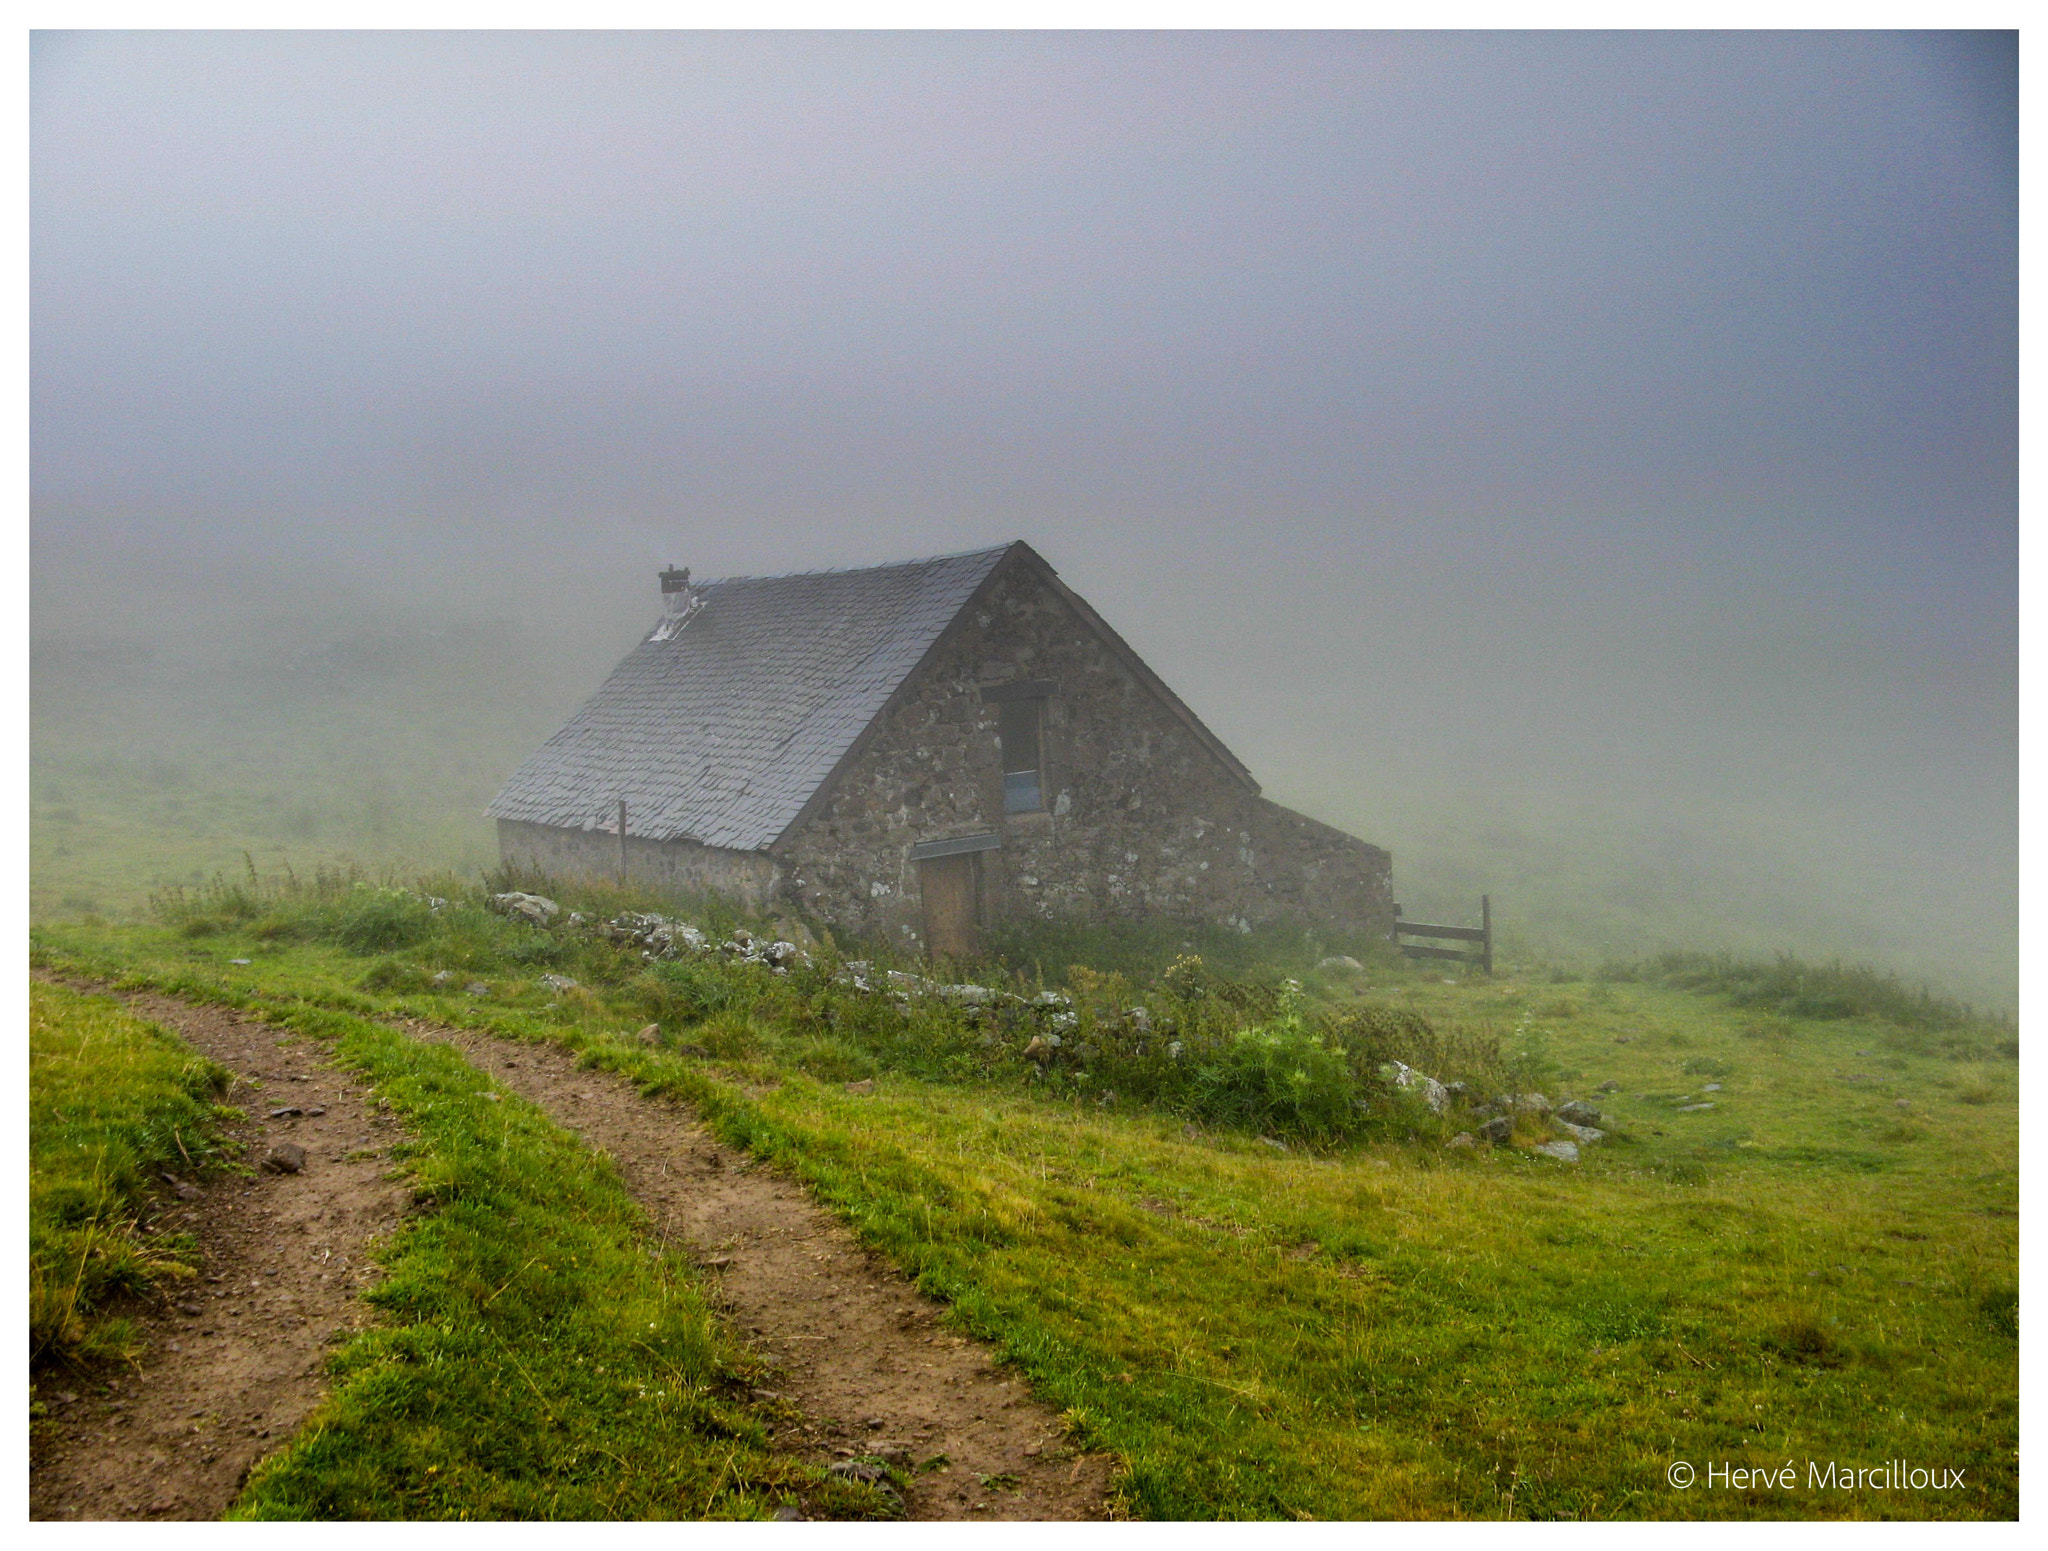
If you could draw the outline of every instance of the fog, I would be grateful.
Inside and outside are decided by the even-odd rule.
[[[883,562],[1025,538],[1120,630],[1281,800],[1390,848],[1410,915],[1465,919],[1483,889],[1521,950],[1575,962],[1675,945],[1843,955],[2006,1008],[2016,994],[2017,62],[2012,35],[1817,34],[95,34],[38,34],[32,62],[33,859],[37,910],[123,907],[154,886],[252,857],[481,866],[493,850],[481,804],[655,618],[657,565],[713,576]]]

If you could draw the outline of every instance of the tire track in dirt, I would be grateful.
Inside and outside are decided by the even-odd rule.
[[[1056,1412],[1031,1396],[1024,1381],[994,1364],[985,1348],[937,1324],[942,1307],[870,1254],[797,1184],[718,1141],[688,1109],[672,1099],[644,1097],[629,1079],[583,1067],[564,1050],[409,1020],[403,1026],[413,1036],[451,1044],[475,1065],[608,1155],[662,1237],[679,1243],[716,1276],[715,1291],[725,1313],[780,1375],[764,1396],[801,1414],[777,1435],[777,1444],[826,1463],[873,1454],[915,1466],[942,1455],[945,1463],[913,1475],[904,1506],[914,1520],[1078,1520],[1106,1518],[1108,1460],[1076,1453],[1064,1444]]]
[[[328,1346],[374,1318],[359,1296],[380,1274],[366,1254],[367,1241],[396,1227],[410,1201],[407,1189],[389,1180],[388,1148],[404,1134],[396,1121],[375,1111],[359,1078],[325,1064],[319,1043],[230,1011],[66,980],[80,990],[113,995],[136,1014],[169,1029],[236,1077],[228,1099],[252,1118],[227,1128],[255,1163],[275,1143],[292,1142],[305,1151],[302,1171],[184,1182],[155,1199],[150,1211],[162,1229],[192,1233],[199,1241],[198,1279],[167,1282],[119,1311],[136,1322],[146,1349],[135,1369],[84,1374],[51,1367],[38,1376],[53,1416],[30,1443],[31,1520],[216,1519],[230,1506],[253,1464],[292,1436],[325,1393],[324,1358]],[[269,1117],[276,1108],[297,1108],[302,1114]]]

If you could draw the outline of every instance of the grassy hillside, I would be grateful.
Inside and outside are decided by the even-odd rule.
[[[1615,966],[1599,981],[1511,972],[1492,981],[1376,963],[1362,979],[1310,975],[1299,997],[1265,973],[1152,973],[1126,950],[1123,974],[1068,973],[1076,1019],[1053,1059],[1031,1058],[1017,1014],[859,993],[821,968],[784,975],[714,957],[650,966],[637,945],[490,917],[455,891],[439,912],[405,894],[337,886],[174,897],[153,924],[45,923],[34,939],[46,961],[270,1005],[426,1017],[567,1046],[700,1105],[729,1139],[795,1169],[873,1246],[954,1303],[957,1321],[1001,1346],[1087,1441],[1120,1457],[1119,1501],[1138,1517],[2010,1517],[2017,1512],[2017,1086],[2013,1030],[1859,973],[1709,959]],[[1467,1116],[1432,1114],[1380,1076],[1387,1055],[1476,1088],[1592,1098],[1611,1134],[1569,1165],[1528,1150],[1552,1129],[1527,1115],[1507,1147],[1449,1148]],[[1895,1461],[1964,1473],[1954,1490],[1824,1489],[1817,1473]],[[1790,1461],[1792,1487],[1717,1484],[1708,1469]],[[629,1037],[650,1016],[665,1034],[653,1049]],[[1699,1472],[1688,1491],[1667,1483],[1677,1460]]]

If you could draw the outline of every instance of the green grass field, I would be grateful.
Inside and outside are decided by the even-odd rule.
[[[163,1031],[125,1013],[110,1000],[31,982],[29,1012],[29,1350],[32,1364],[120,1359],[133,1352],[132,1325],[106,1307],[124,1293],[141,1293],[160,1282],[192,1276],[192,1243],[186,1235],[159,1232],[143,1221],[146,1190],[154,1175],[171,1169],[191,1176],[228,1165],[218,1133],[227,1074]]]
[[[1058,1084],[1016,1058],[1014,1035],[967,1016],[850,1010],[843,992],[714,964],[655,975],[631,953],[455,908],[435,917],[371,891],[251,892],[175,902],[158,924],[44,923],[32,935],[43,962],[312,1017],[420,1016],[563,1045],[699,1105],[729,1140],[785,1163],[875,1247],[954,1305],[955,1320],[1007,1352],[1084,1440],[1119,1457],[1118,1505],[1142,1518],[2007,1518],[2017,1515],[2017,1068],[2011,1029],[1884,989],[1882,977],[1678,962],[1563,983],[1527,971],[1467,979],[1375,964],[1364,981],[1309,977],[1315,1026],[1392,1029],[1416,1064],[1584,1097],[1595,1093],[1614,1134],[1571,1166],[1511,1148],[1446,1151],[1447,1125],[1396,1103],[1329,1146],[1272,1142],[1204,1119],[1198,1086],[1107,1094],[1072,1065]],[[1944,1491],[1819,1484],[1888,1460],[1962,1475]],[[306,1459],[297,1493],[264,1498],[280,1512],[323,1512],[326,1464]],[[1083,1024],[1094,1072],[1145,1073]],[[1790,1463],[1792,1488],[1734,1484],[1726,1471]],[[435,990],[431,970],[487,979],[487,997]],[[628,1038],[647,1016],[663,1022],[667,1049]],[[548,970],[580,982],[559,995],[538,984]],[[1666,1481],[1681,1460],[1698,1475],[1688,1491]]]

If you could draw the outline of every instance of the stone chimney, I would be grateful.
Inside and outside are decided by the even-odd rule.
[[[671,566],[659,573],[663,602],[663,618],[654,635],[654,640],[666,640],[676,633],[702,606],[702,595],[690,586],[690,569]]]

